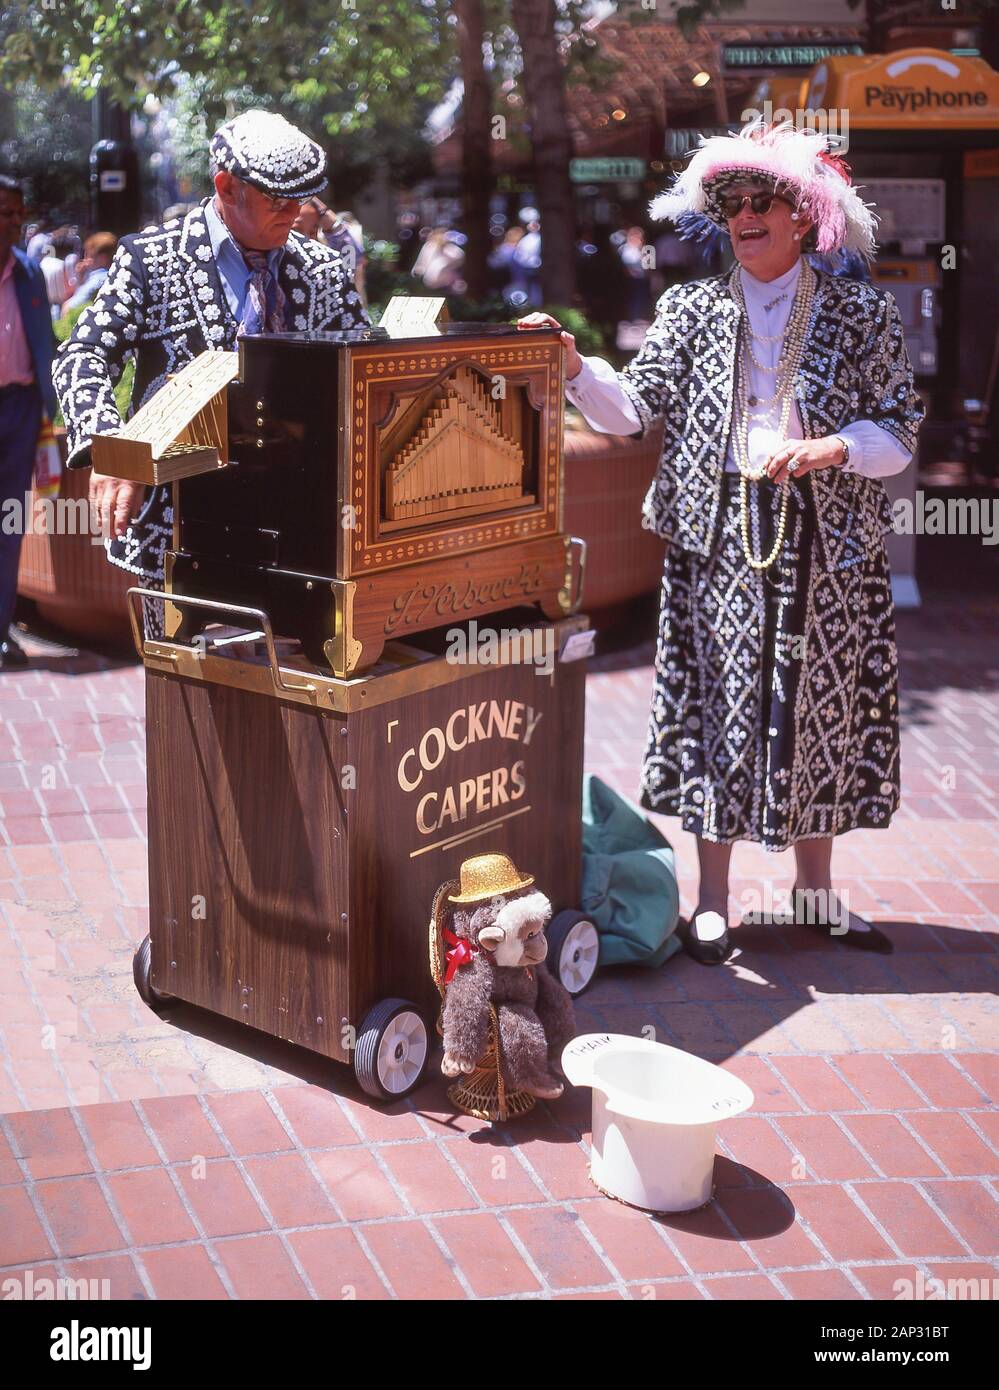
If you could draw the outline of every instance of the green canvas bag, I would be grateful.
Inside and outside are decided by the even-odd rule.
[[[637,964],[657,967],[682,948],[676,931],[679,915],[679,898],[673,849],[638,806],[626,799],[593,774],[585,774],[583,785],[583,837],[581,906],[600,934],[600,965]]]

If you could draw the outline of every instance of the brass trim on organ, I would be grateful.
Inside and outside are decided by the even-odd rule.
[[[446,519],[533,504],[536,497],[523,491],[525,460],[522,446],[502,433],[500,404],[491,397],[482,376],[464,364],[442,384],[443,394],[433,401],[416,430],[385,470],[383,531],[397,530],[427,518]]]

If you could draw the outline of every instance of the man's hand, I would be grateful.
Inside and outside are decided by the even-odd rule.
[[[839,465],[843,461],[844,451],[842,442],[836,435],[812,439],[789,440],[770,457],[766,470],[766,476],[776,482],[799,479],[811,471]],[[788,465],[793,461],[795,466],[789,469]]]
[[[582,370],[582,360],[576,348],[574,336],[568,332],[563,330],[561,334],[561,339],[566,348],[567,353],[566,364],[566,380],[574,378]],[[559,329],[562,327],[555,318],[537,310],[516,321],[517,329],[546,326]]]
[[[100,535],[106,539],[122,537],[130,521],[139,512],[145,490],[144,484],[100,474],[92,470],[89,486],[89,500],[91,516],[100,529]]]

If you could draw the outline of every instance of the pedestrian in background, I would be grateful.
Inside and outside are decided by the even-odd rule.
[[[91,302],[105,281],[117,247],[117,238],[110,232],[99,232],[87,238],[84,244],[84,253],[77,267],[78,287],[62,306],[62,313],[66,314]]]
[[[627,278],[625,312],[627,323],[649,322],[651,316],[651,299],[645,248],[646,244],[643,230],[638,226],[629,228],[619,249],[619,253]]]
[[[18,181],[0,174],[0,502],[11,498],[21,503],[29,491],[44,413],[51,422],[58,409],[50,375],[55,345],[45,279],[39,266],[33,263],[20,245],[25,196]],[[0,671],[27,665],[27,657],[10,631],[16,599],[17,576],[24,526],[11,530],[0,526]]]

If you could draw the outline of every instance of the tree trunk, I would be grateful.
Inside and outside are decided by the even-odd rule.
[[[483,61],[484,18],[482,0],[453,0],[453,8],[458,20],[458,42],[463,85],[462,118],[462,179],[466,242],[464,273],[468,295],[474,299],[484,299],[488,292],[489,202],[492,184],[491,111],[491,91]]]
[[[575,213],[568,165],[573,153],[567,119],[563,70],[558,54],[554,27],[555,11],[553,0],[512,0],[512,13],[523,59],[523,82],[531,129],[538,203],[541,216],[542,254],[541,281],[545,303],[565,306],[574,303],[576,290],[575,247]]]

